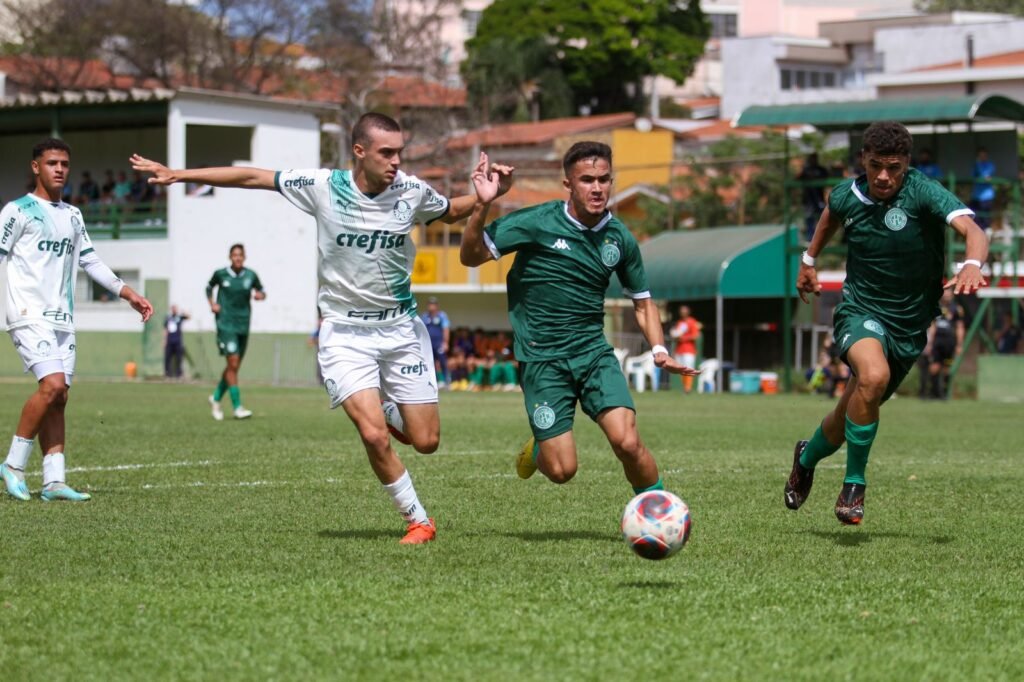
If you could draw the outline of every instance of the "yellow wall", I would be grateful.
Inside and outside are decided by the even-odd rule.
[[[412,284],[470,284],[470,270],[459,262],[459,246],[441,247],[419,246],[412,276]],[[490,261],[477,268],[477,278],[471,283],[480,284],[504,284],[507,273],[513,262],[513,258],[507,257],[496,262]]]
[[[670,179],[673,150],[673,135],[670,131],[660,130],[641,132],[634,129],[619,129],[612,132],[612,145],[615,174],[615,189],[620,192],[634,184],[643,183],[658,186],[668,185]]]

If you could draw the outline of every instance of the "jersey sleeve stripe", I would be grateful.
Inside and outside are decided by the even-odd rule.
[[[274,184],[275,190],[281,193],[281,188],[280,179],[281,171],[276,171],[274,175]]]
[[[495,260],[500,260],[502,254],[500,252],[489,235],[485,232],[483,235],[484,244],[493,256]]]
[[[94,250],[91,246],[90,248],[84,249],[80,254],[80,256],[84,256],[88,254],[93,252]]]
[[[0,256],[4,256],[8,255],[9,252],[7,250],[0,248]]]
[[[651,298],[651,295],[650,291],[634,292],[624,289],[623,292],[626,297],[635,300],[639,300]]]
[[[975,215],[975,212],[969,208],[961,208],[950,212],[946,217],[946,223],[951,224],[954,219],[960,216],[966,215],[973,216]]]

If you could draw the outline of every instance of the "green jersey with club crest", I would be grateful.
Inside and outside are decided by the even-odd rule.
[[[877,201],[869,197],[866,175],[836,186],[828,200],[831,218],[844,227],[848,240],[847,275],[843,287],[843,302],[873,314],[891,333],[903,336],[920,334],[937,314],[944,272],[946,226],[957,216],[974,214],[957,197],[916,169],[911,168],[907,172],[901,189],[886,201]]]
[[[513,212],[496,220],[485,228],[484,240],[495,259],[513,252],[517,255],[506,279],[509,314],[515,335],[515,356],[522,361],[542,361],[571,357],[607,346],[604,334],[604,307],[605,293],[613,274],[618,276],[626,295],[633,299],[650,298],[638,243],[624,224],[609,213],[593,228],[588,228],[570,216],[565,201],[554,201]]]
[[[208,283],[206,290],[207,297],[211,297],[215,287],[217,291],[216,302],[222,307],[217,316],[217,324],[218,328],[236,333],[245,334],[249,333],[252,290],[263,292],[263,286],[257,274],[244,266],[237,274],[230,266],[215,271]]]

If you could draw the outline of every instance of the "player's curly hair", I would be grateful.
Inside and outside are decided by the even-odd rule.
[[[898,155],[903,156],[911,156],[913,144],[911,134],[902,124],[896,121],[880,121],[871,124],[865,131],[863,136],[862,149],[864,153],[871,153],[882,156]]]
[[[66,152],[70,157],[71,151],[70,146],[63,140],[55,138],[46,138],[34,145],[32,151],[32,160],[40,159],[46,151],[55,150]]]
[[[573,166],[580,160],[596,158],[606,160],[610,167],[612,163],[612,149],[606,144],[595,141],[581,141],[572,145],[563,157],[563,169],[567,179]]]

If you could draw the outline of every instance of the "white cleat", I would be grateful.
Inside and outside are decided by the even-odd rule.
[[[212,417],[217,421],[223,421],[224,417],[224,414],[220,405],[219,402],[214,399],[212,395],[208,397],[211,408]]]
[[[252,411],[240,406],[234,410],[233,415],[235,419],[245,419],[249,418],[253,415]]]

